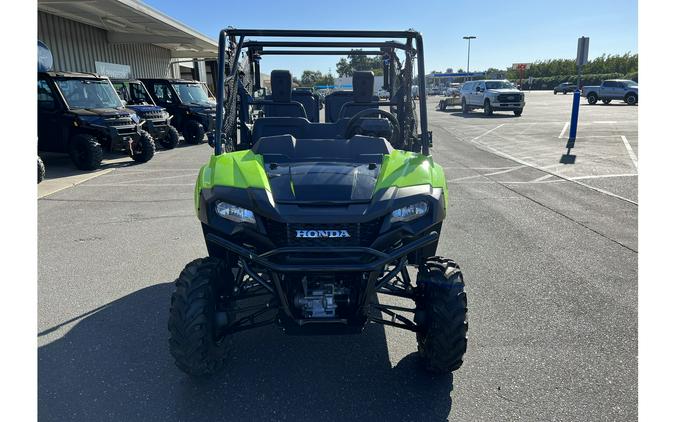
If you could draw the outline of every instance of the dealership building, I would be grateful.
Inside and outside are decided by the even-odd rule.
[[[84,72],[94,72],[117,78],[146,78],[167,77],[191,79],[203,81],[213,88],[213,75],[216,67],[214,59],[217,55],[217,42],[139,1],[133,0],[38,0],[38,39],[46,44],[53,54],[54,70]]]

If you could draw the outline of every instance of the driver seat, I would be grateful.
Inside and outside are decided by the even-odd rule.
[[[352,79],[353,91],[352,101],[348,101],[341,106],[338,116],[338,118],[349,118],[364,110],[374,108],[379,108],[379,98],[373,94],[374,90],[374,75],[372,71],[355,71]]]

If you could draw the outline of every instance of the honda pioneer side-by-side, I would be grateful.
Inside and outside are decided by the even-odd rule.
[[[424,79],[419,80],[419,105],[413,101],[414,65],[417,75],[425,75],[422,35],[412,30],[397,31],[247,30],[229,28],[220,32],[217,83],[217,112],[213,155],[199,172],[194,195],[196,212],[203,230],[209,256],[188,263],[175,282],[168,323],[170,351],[180,369],[194,376],[211,375],[225,366],[231,341],[239,332],[274,323],[288,334],[360,334],[368,323],[379,323],[415,332],[420,360],[430,372],[450,372],[460,368],[467,345],[467,301],[462,273],[455,262],[436,253],[449,197],[443,168],[431,158]],[[385,102],[374,95],[374,73],[359,70],[353,74],[353,91],[336,91],[325,97],[325,123],[311,121],[305,105],[293,98],[291,73],[285,69],[271,71],[271,96],[260,96],[260,62],[263,56],[280,54],[335,55],[383,55],[384,88],[392,94]]]
[[[126,107],[136,112],[138,116],[142,119],[144,130],[148,131],[156,142],[166,149],[173,149],[179,144],[179,134],[175,127],[171,125],[172,116],[163,108],[156,105],[146,88],[140,80],[127,80],[113,79],[111,81],[121,99],[126,102]]]
[[[181,133],[188,144],[199,144],[203,142],[205,134],[214,129],[216,109],[216,103],[212,100],[200,82],[177,79],[140,79],[147,88],[155,103],[164,108],[172,115],[172,125]]]
[[[140,119],[135,112],[126,108],[107,77],[89,73],[61,72],[38,72],[38,150],[47,152],[68,153],[76,166],[83,170],[92,170],[100,167],[103,151],[122,151],[130,155],[133,160],[139,162],[147,162],[152,158],[155,152],[154,140],[150,134],[141,128]]]

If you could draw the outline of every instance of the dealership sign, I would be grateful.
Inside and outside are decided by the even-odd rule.
[[[131,74],[131,70],[129,65],[111,63],[95,61],[96,73],[107,76],[111,78],[120,79],[129,79]]]

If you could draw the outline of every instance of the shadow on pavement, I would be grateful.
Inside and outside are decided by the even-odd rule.
[[[46,171],[46,180],[53,179],[90,174],[100,171],[113,168],[118,168],[131,167],[144,164],[135,162],[129,157],[121,153],[112,153],[106,152],[103,156],[103,161],[99,169],[91,171],[81,170],[77,169],[67,154],[47,153],[40,153],[38,154],[42,159],[45,165]],[[173,149],[179,149],[193,147],[201,144],[188,144],[183,141]],[[158,145],[157,152],[170,151]]]
[[[100,169],[89,171],[77,169],[67,154],[39,153],[45,165],[46,171],[46,179],[53,179],[88,174],[112,168],[117,168],[134,166],[140,164],[135,162],[130,158],[122,154],[104,153],[103,160]]]
[[[237,334],[230,364],[222,374],[207,380],[192,380],[176,368],[168,351],[166,322],[172,283],[162,283],[140,290],[86,314],[63,336],[38,349],[38,408],[40,421],[127,421],[286,420],[352,420],[370,418],[381,420],[446,420],[451,410],[452,376],[430,376],[419,368],[415,354],[406,355],[393,369],[390,364],[383,326],[370,324],[362,335],[350,336],[293,337],[284,335],[275,327],[271,326]],[[53,327],[38,334],[42,336],[59,329]]]
[[[491,116],[487,116],[482,113],[477,111],[471,112],[466,114],[460,111],[459,112],[455,111],[446,111],[446,113],[456,116],[466,118],[494,119],[511,118],[519,118],[511,112],[494,112]]]
[[[599,101],[595,104],[583,103],[583,101],[580,105],[580,106],[585,107],[633,107],[636,105],[630,105],[621,101],[622,100],[616,100],[608,104],[605,104]]]

